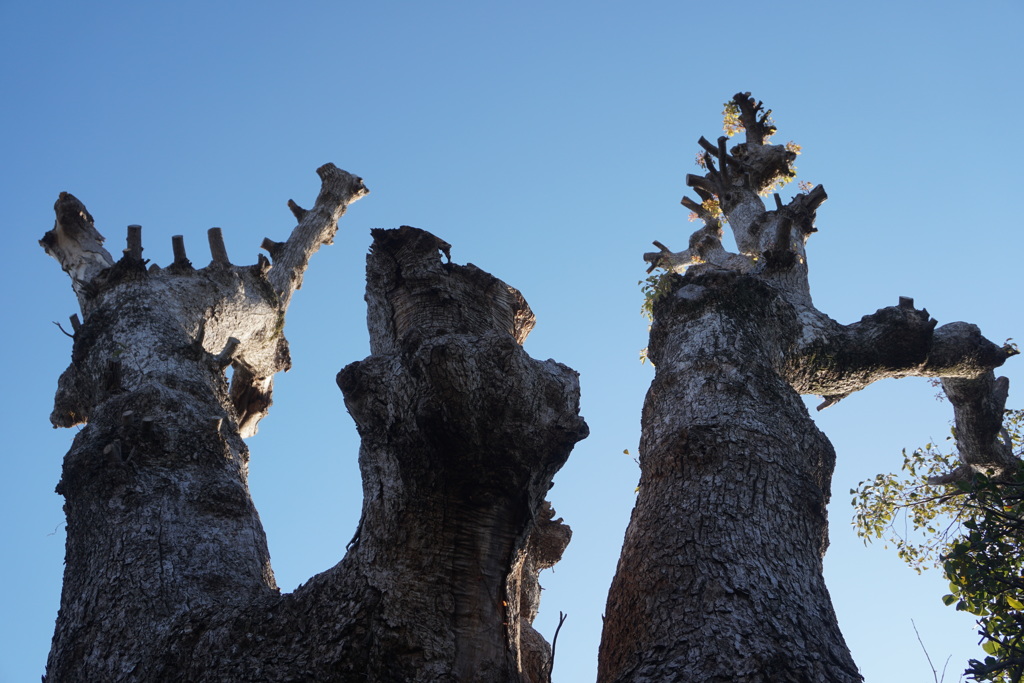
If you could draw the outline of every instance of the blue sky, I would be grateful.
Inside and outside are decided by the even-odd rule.
[[[358,440],[333,379],[339,368],[368,354],[362,279],[370,229],[408,224],[432,231],[453,245],[453,260],[474,263],[523,291],[539,321],[525,348],[536,358],[554,358],[581,372],[582,411],[592,429],[559,475],[549,498],[575,532],[564,560],[545,576],[539,629],[551,638],[560,610],[570,615],[557,641],[556,682],[593,681],[603,606],[634,497],[638,471],[624,449],[636,454],[641,403],[653,372],[637,361],[646,336],[638,286],[652,239],[681,250],[693,228],[679,202],[701,137],[720,134],[722,102],[747,89],[774,110],[779,140],[801,144],[800,178],[825,185],[829,195],[807,250],[817,306],[844,324],[909,295],[941,322],[974,321],[991,340],[1021,339],[1022,234],[1017,210],[1024,145],[1015,131],[1022,108],[1020,40],[1024,10],[1018,2],[777,3],[599,2],[517,3],[185,3],[1,3],[0,8],[0,157],[6,163],[0,203],[7,252],[3,271],[3,430],[7,443],[0,481],[0,549],[0,681],[39,680],[59,600],[63,550],[62,500],[52,492],[73,432],[51,430],[48,420],[57,378],[70,360],[70,341],[52,325],[78,310],[67,278],[36,243],[53,222],[52,204],[63,189],[83,199],[116,254],[128,223],[143,224],[145,256],[162,265],[171,261],[170,236],[183,233],[193,262],[206,262],[205,230],[221,226],[233,262],[254,262],[263,236],[282,240],[293,226],[286,199],[309,206],[319,189],[315,168],[328,160],[364,178],[372,193],[345,216],[335,244],[317,254],[287,317],[295,369],[277,379],[274,408],[252,440],[251,487],[267,531],[279,584],[286,590],[338,561],[359,517]],[[925,381],[882,382],[815,416],[838,450],[826,575],[843,630],[867,681],[932,679],[910,620],[939,668],[949,655],[949,682],[978,651],[972,619],[940,604],[946,585],[936,571],[920,578],[882,547],[864,548],[850,528],[849,490],[861,480],[900,467],[900,449],[945,436],[952,411]],[[1022,363],[1009,362],[1010,406],[1021,407]]]

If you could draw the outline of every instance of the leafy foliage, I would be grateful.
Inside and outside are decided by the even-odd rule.
[[[723,224],[728,222],[727,218],[722,210],[718,199],[714,198],[710,198],[702,202],[701,206],[709,215],[713,219],[717,219]],[[687,219],[691,222],[700,218],[696,212],[690,212]]]
[[[860,482],[857,488],[851,490],[855,512],[854,523],[858,536],[867,544],[877,538],[895,546],[898,556],[918,572],[928,568],[941,566],[940,556],[947,551],[952,538],[961,533],[960,511],[962,506],[956,491],[951,493],[945,485],[932,486],[927,483],[928,478],[948,472],[958,464],[955,454],[944,454],[931,442],[909,454],[903,450],[903,463],[900,474],[878,474],[874,479]]]
[[[744,131],[745,127],[742,121],[740,106],[735,100],[731,100],[723,104],[723,130],[730,138],[739,133]],[[776,132],[774,122],[771,117],[770,109],[765,115],[764,122],[766,130],[765,141],[769,138]]]
[[[641,308],[641,315],[647,319],[649,323],[653,323],[653,309],[655,302],[669,290],[671,284],[670,273],[665,272],[651,274],[644,280],[637,282],[641,287],[644,298]],[[640,361],[643,365],[648,360],[647,347],[640,350]],[[647,329],[650,330],[650,324]]]
[[[744,127],[741,121],[739,105],[735,101],[731,100],[723,105],[723,130],[730,138],[738,133],[744,131]]]
[[[668,272],[652,273],[644,280],[638,282],[644,296],[644,300],[641,306],[641,313],[649,322],[653,322],[653,308],[655,301],[668,292],[671,284]]]
[[[918,571],[932,564],[939,566],[950,583],[950,593],[942,597],[943,603],[977,616],[984,660],[971,660],[966,673],[976,680],[1014,683],[1024,679],[1024,463],[1015,474],[994,480],[977,473],[971,480],[937,486],[929,485],[926,479],[950,470],[958,462],[954,454],[945,454],[929,444],[908,456],[904,450],[904,475],[879,475],[852,490],[857,532],[866,542],[878,537],[895,544],[900,557]],[[1018,457],[1024,447],[1024,410],[1006,411],[1004,425]]]

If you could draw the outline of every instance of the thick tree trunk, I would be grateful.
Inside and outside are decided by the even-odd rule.
[[[840,633],[820,569],[827,542],[826,507],[836,454],[810,418],[799,396],[779,374],[779,361],[800,330],[795,313],[772,289],[751,276],[723,273],[679,279],[657,305],[648,354],[658,371],[644,404],[640,490],[607,606],[599,679],[607,681],[806,681],[860,681]]]
[[[531,624],[536,612],[536,573],[558,560],[568,540],[568,528],[552,521],[543,501],[553,476],[588,429],[578,414],[579,387],[576,373],[555,361],[537,362],[519,346],[533,326],[533,316],[519,292],[473,266],[441,263],[440,252],[447,254],[450,246],[428,233],[405,226],[397,231],[374,231],[374,244],[368,260],[368,301],[372,357],[344,368],[337,378],[362,439],[360,463],[363,474],[364,504],[360,529],[350,558],[381,598],[377,639],[389,645],[369,665],[390,667],[377,680],[433,680],[542,681],[547,679],[547,645],[533,636]]]
[[[61,378],[52,419],[56,427],[86,423],[67,456],[58,490],[66,499],[68,541],[63,595],[47,671],[48,681],[426,681],[449,680],[545,681],[549,670],[548,646],[531,628],[539,592],[536,573],[558,560],[570,535],[543,500],[553,476],[587,428],[579,415],[576,373],[553,361],[535,362],[520,347],[534,319],[520,293],[472,266],[441,264],[438,239],[419,230],[378,231],[367,267],[373,356],[342,371],[338,380],[364,440],[360,455],[366,498],[359,529],[344,560],[289,595],[278,594],[262,528],[246,487],[248,454],[244,441],[269,408],[273,375],[290,364],[282,330],[285,311],[313,252],[330,240],[347,205],[367,192],[360,179],[328,165],[319,170],[324,185],[313,210],[291,207],[300,222],[286,243],[263,242],[275,261],[239,268],[229,263],[218,231],[210,231],[214,262],[200,270],[192,268],[177,237],[173,266],[144,268],[139,230],[132,226],[124,258],[113,262],[82,203],[66,193],[57,202],[57,225],[41,242],[71,276],[85,319],[76,329],[72,365]],[[229,363],[235,369],[230,389],[223,373]]]
[[[708,174],[686,178],[702,201],[683,200],[705,223],[681,253],[663,247],[644,258],[669,272],[656,289],[649,355],[657,370],[643,410],[640,490],[609,596],[599,661],[599,681],[691,681],[759,683],[861,681],[839,629],[821,572],[827,541],[826,509],[836,454],[810,419],[799,394],[823,395],[822,409],[884,377],[941,376],[957,417],[958,441],[967,469],[1001,470],[1007,466],[1008,445],[998,434],[1007,385],[991,371],[1016,351],[992,344],[973,326],[958,322],[940,328],[908,298],[844,327],[814,308],[808,287],[805,242],[813,231],[816,210],[827,197],[821,185],[767,211],[759,197],[788,175],[795,153],[766,143],[775,128],[748,93],[734,97],[747,138],[727,152],[724,136],[716,147],[701,137]],[[712,203],[718,204],[733,231],[740,253],[725,252],[720,241],[722,229]]]

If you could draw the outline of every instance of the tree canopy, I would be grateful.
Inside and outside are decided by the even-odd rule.
[[[980,471],[951,483],[942,483],[942,477],[960,462],[956,449],[944,450],[938,444],[930,443],[903,455],[904,461],[900,474],[880,474],[852,489],[856,531],[867,543],[879,538],[893,545],[899,557],[918,572],[937,566],[949,581],[949,592],[941,597],[944,604],[977,616],[982,657],[970,661],[966,672],[978,680],[1014,683],[1024,677],[1024,464],[995,477]],[[1018,458],[1024,457],[1024,410],[1006,410],[1003,437]]]

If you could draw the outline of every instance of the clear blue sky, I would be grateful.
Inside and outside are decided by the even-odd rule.
[[[294,370],[278,378],[275,405],[251,445],[251,489],[266,526],[278,582],[286,590],[338,561],[356,525],[360,503],[356,435],[333,379],[339,368],[368,354],[362,271],[371,228],[407,224],[433,231],[453,245],[453,260],[474,263],[522,290],[539,322],[525,348],[535,357],[557,359],[581,372],[582,410],[592,429],[557,478],[549,497],[575,533],[564,560],[546,575],[539,629],[551,637],[560,610],[570,615],[559,637],[555,675],[558,682],[593,681],[602,612],[639,476],[625,448],[636,454],[641,403],[653,371],[637,361],[646,336],[638,286],[651,239],[681,250],[694,227],[679,204],[701,135],[718,136],[722,103],[738,90],[750,90],[776,112],[780,140],[801,143],[800,178],[825,185],[829,194],[808,249],[815,303],[839,321],[849,322],[909,295],[941,322],[975,321],[993,341],[1021,336],[1020,158],[1022,4],[1014,2],[759,3],[607,2],[430,3],[10,2],[0,3],[0,157],[4,164],[0,211],[5,238],[2,424],[6,445],[0,480],[0,681],[36,681],[43,668],[59,599],[63,551],[62,500],[52,492],[74,431],[53,431],[47,423],[57,379],[70,360],[70,341],[51,324],[77,311],[68,279],[36,243],[53,222],[52,204],[63,189],[83,199],[116,254],[128,223],[143,224],[145,257],[167,265],[172,234],[184,234],[193,262],[206,261],[205,229],[220,226],[235,263],[254,262],[263,236],[282,240],[293,226],[286,199],[310,205],[318,189],[315,168],[327,160],[364,177],[372,193],[344,217],[335,245],[318,253],[288,315]],[[920,578],[882,547],[864,548],[851,531],[848,490],[861,480],[899,467],[901,450],[946,435],[951,412],[925,381],[883,382],[815,416],[838,450],[827,577],[843,631],[868,681],[932,680],[910,619],[939,667],[950,655],[950,682],[977,650],[972,619],[940,604],[945,585],[937,571]],[[1024,361],[1010,362],[1011,405],[1020,408]]]

